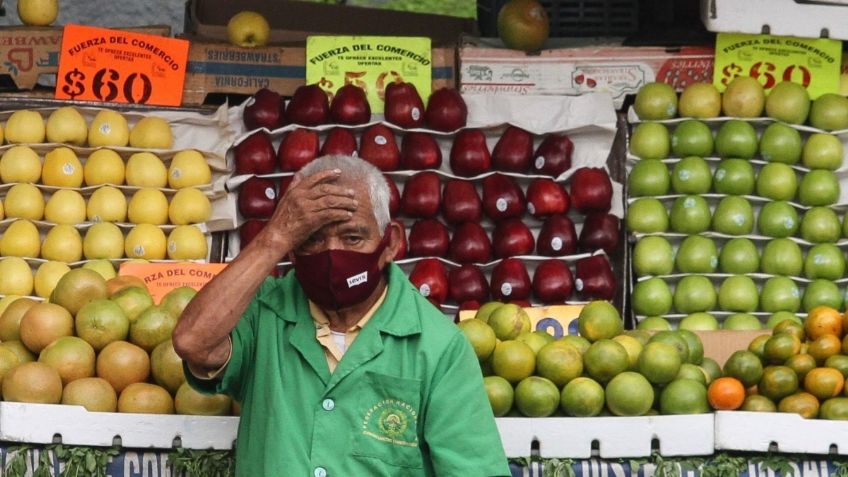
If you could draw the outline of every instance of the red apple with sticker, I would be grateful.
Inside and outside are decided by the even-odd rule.
[[[605,212],[610,210],[613,192],[611,180],[607,171],[602,168],[597,168],[585,167],[576,170],[570,179],[571,189],[571,201],[575,209],[584,214],[594,211]]]
[[[473,182],[460,179],[454,179],[448,181],[443,188],[442,215],[447,222],[451,224],[459,224],[465,222],[479,222],[482,218],[482,202]]]
[[[560,184],[551,179],[545,178],[538,178],[531,181],[527,189],[527,209],[535,218],[544,218],[552,215],[561,214],[566,214],[570,207],[571,200],[565,188]]]
[[[525,196],[521,188],[514,178],[502,174],[496,173],[485,178],[482,183],[482,201],[484,211],[488,217],[495,221],[502,220],[508,218],[517,218],[524,215],[526,208],[526,201]]]
[[[620,219],[614,215],[604,212],[591,212],[586,215],[582,229],[579,236],[578,243],[580,249],[584,251],[591,252],[601,249],[608,253],[613,253],[618,245],[620,236]]]
[[[424,125],[425,108],[421,97],[413,84],[404,82],[390,82],[385,89],[385,100],[384,115],[386,120],[398,126],[406,129],[419,128]]]
[[[520,255],[528,255],[532,254],[535,247],[535,240],[532,233],[529,228],[521,219],[515,218],[498,221],[492,234],[492,242],[494,253],[496,258],[502,258]]]
[[[449,233],[447,227],[437,219],[422,219],[414,223],[410,231],[409,237],[408,250],[409,255],[413,257],[443,257],[447,253],[450,240]]]
[[[461,304],[476,302],[479,309],[479,304],[488,301],[489,297],[489,285],[484,273],[476,266],[472,264],[465,264],[460,267],[452,269],[449,273],[449,298],[455,302]]]
[[[449,132],[454,131],[465,126],[467,122],[467,117],[468,113],[466,104],[457,90],[451,88],[443,87],[432,93],[428,101],[425,113],[425,123],[428,128],[444,132]]]
[[[529,299],[531,291],[531,280],[523,261],[515,258],[506,258],[496,265],[492,270],[490,289],[493,299],[500,301],[513,300],[524,300]]]
[[[485,133],[478,129],[466,129],[457,133],[452,144],[450,155],[450,167],[454,174],[463,177],[473,177],[488,172],[491,168],[491,156],[486,141]]]
[[[293,95],[286,108],[285,116],[291,123],[306,126],[316,126],[328,123],[330,119],[330,111],[328,95],[316,84],[298,86]]]
[[[526,173],[531,165],[533,153],[533,135],[529,132],[523,129],[513,126],[508,126],[499,139],[492,151],[492,164],[494,169],[507,172]]]
[[[376,124],[369,127],[363,132],[360,142],[359,157],[369,162],[378,168],[383,171],[392,171],[397,170],[400,162],[400,153],[396,143],[393,131],[383,124]]]
[[[449,285],[447,271],[445,265],[437,259],[433,258],[427,258],[416,263],[409,277],[410,281],[421,294],[437,307],[441,306],[445,301],[447,297]]]
[[[408,132],[403,136],[400,154],[400,168],[408,170],[414,170],[437,169],[441,166],[442,160],[442,153],[438,144],[431,134],[423,132]]]
[[[280,127],[285,124],[285,111],[284,102],[279,94],[266,88],[262,88],[255,93],[248,101],[243,112],[243,119],[245,126],[248,130],[258,129],[263,127],[272,130]]]
[[[234,157],[236,174],[269,174],[274,172],[277,163],[276,156],[276,152],[271,141],[269,134],[263,131],[257,131],[236,145],[234,149]]]
[[[549,304],[562,303],[570,299],[574,286],[574,278],[570,269],[567,263],[561,260],[553,259],[549,259],[537,265],[536,269],[533,276],[532,286],[534,296],[545,304]]]
[[[295,128],[286,134],[282,140],[278,149],[277,156],[280,168],[284,172],[294,172],[299,170],[304,166],[318,157],[319,149],[319,137],[317,132],[312,130],[301,128]]]
[[[439,176],[437,173],[430,171],[426,171],[415,174],[406,181],[401,197],[401,210],[403,214],[410,217],[425,218],[432,218],[438,214],[441,203],[441,198],[440,194],[441,190]]]
[[[275,182],[270,179],[255,177],[251,177],[243,183],[239,189],[237,204],[237,208],[244,218],[268,218],[272,215],[276,205],[278,196]]]
[[[346,128],[337,127],[329,130],[320,149],[319,156],[332,155],[337,155],[356,156],[358,147],[356,138],[351,130]]]
[[[614,273],[609,261],[605,255],[595,255],[578,260],[576,264],[576,273],[575,288],[583,299],[588,300],[613,300],[617,284]]]
[[[537,148],[533,156],[531,168],[531,173],[557,177],[571,168],[574,148],[574,144],[566,134],[548,134],[542,141]]]
[[[559,256],[572,255],[577,252],[578,238],[575,225],[571,219],[565,215],[554,215],[545,219],[537,237],[537,245],[536,249],[538,254],[544,256]]]
[[[488,235],[481,225],[476,222],[467,222],[458,226],[454,231],[449,246],[448,256],[450,260],[459,263],[486,263],[491,259],[492,249],[492,245]]]

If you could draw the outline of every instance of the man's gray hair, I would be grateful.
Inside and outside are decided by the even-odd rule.
[[[351,182],[363,181],[367,186],[375,218],[382,235],[390,221],[389,203],[390,197],[389,187],[381,171],[370,163],[360,158],[342,155],[330,155],[318,158],[304,166],[299,172],[304,178],[326,170],[338,169],[342,171],[341,176],[343,180]]]

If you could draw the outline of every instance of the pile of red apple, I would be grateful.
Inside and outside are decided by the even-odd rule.
[[[426,107],[412,84],[393,82],[385,90],[385,122],[373,122],[364,92],[351,84],[340,88],[332,98],[316,85],[301,86],[287,104],[277,93],[264,89],[257,92],[244,109],[245,127],[253,132],[233,148],[236,175],[251,175],[239,186],[238,209],[244,221],[239,233],[242,248],[259,231],[290,183],[292,174],[317,157],[328,154],[357,155],[385,172],[391,193],[391,217],[407,229],[408,237],[396,259],[410,272],[410,279],[437,307],[450,302],[471,309],[491,299],[523,303],[561,303],[575,299],[613,298],[617,283],[606,255],[594,252],[615,250],[619,241],[619,219],[610,213],[613,186],[606,169],[585,167],[572,171],[571,158],[574,147],[567,134],[548,134],[540,137],[514,126],[490,130],[466,128],[467,106],[456,90],[443,88],[432,93]],[[449,170],[442,165],[449,149]],[[569,171],[568,188],[562,177]],[[276,149],[273,138],[281,137]],[[496,145],[490,149],[487,138]]]

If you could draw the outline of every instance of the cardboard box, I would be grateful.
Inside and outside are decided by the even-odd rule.
[[[501,47],[486,46],[479,42],[466,42],[459,48],[459,82],[462,93],[501,93],[527,95],[577,95],[597,91],[607,91],[613,96],[615,107],[621,108],[627,94],[634,94],[646,83],[660,81],[670,84],[678,90],[693,82],[712,81],[714,50],[713,46],[673,48],[649,47],[626,47],[615,45],[596,47],[567,47],[544,50],[537,55],[530,55]]]
[[[844,1],[830,0],[811,2],[800,2],[796,0],[701,0],[701,19],[708,30],[716,32],[728,32],[758,34],[767,33],[774,35],[813,38],[827,38],[844,40],[848,39],[848,5]]]
[[[63,27],[42,27],[14,26],[0,28],[0,89],[7,90],[32,90],[36,85],[40,75],[55,75],[58,70],[60,52],[62,39]],[[121,28],[124,30],[164,36],[170,36],[170,26],[147,26],[143,27]]]
[[[757,337],[766,334],[771,334],[771,329],[764,329],[760,330],[727,330],[705,331],[696,331],[695,333],[700,337],[704,347],[704,356],[712,358],[722,367],[731,354],[739,350],[746,350],[751,341]]]
[[[827,455],[832,454],[843,455],[848,454],[848,435],[845,422],[816,419],[805,419],[798,414],[790,413],[727,411],[715,412],[715,450],[817,454]]]

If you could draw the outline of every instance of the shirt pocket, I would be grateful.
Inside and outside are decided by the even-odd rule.
[[[359,390],[358,408],[359,426],[353,437],[352,449],[353,455],[363,457],[378,459],[382,462],[389,465],[413,468],[421,468],[423,464],[418,433],[418,423],[421,400],[421,380],[405,378],[367,371],[364,376],[366,383]]]

